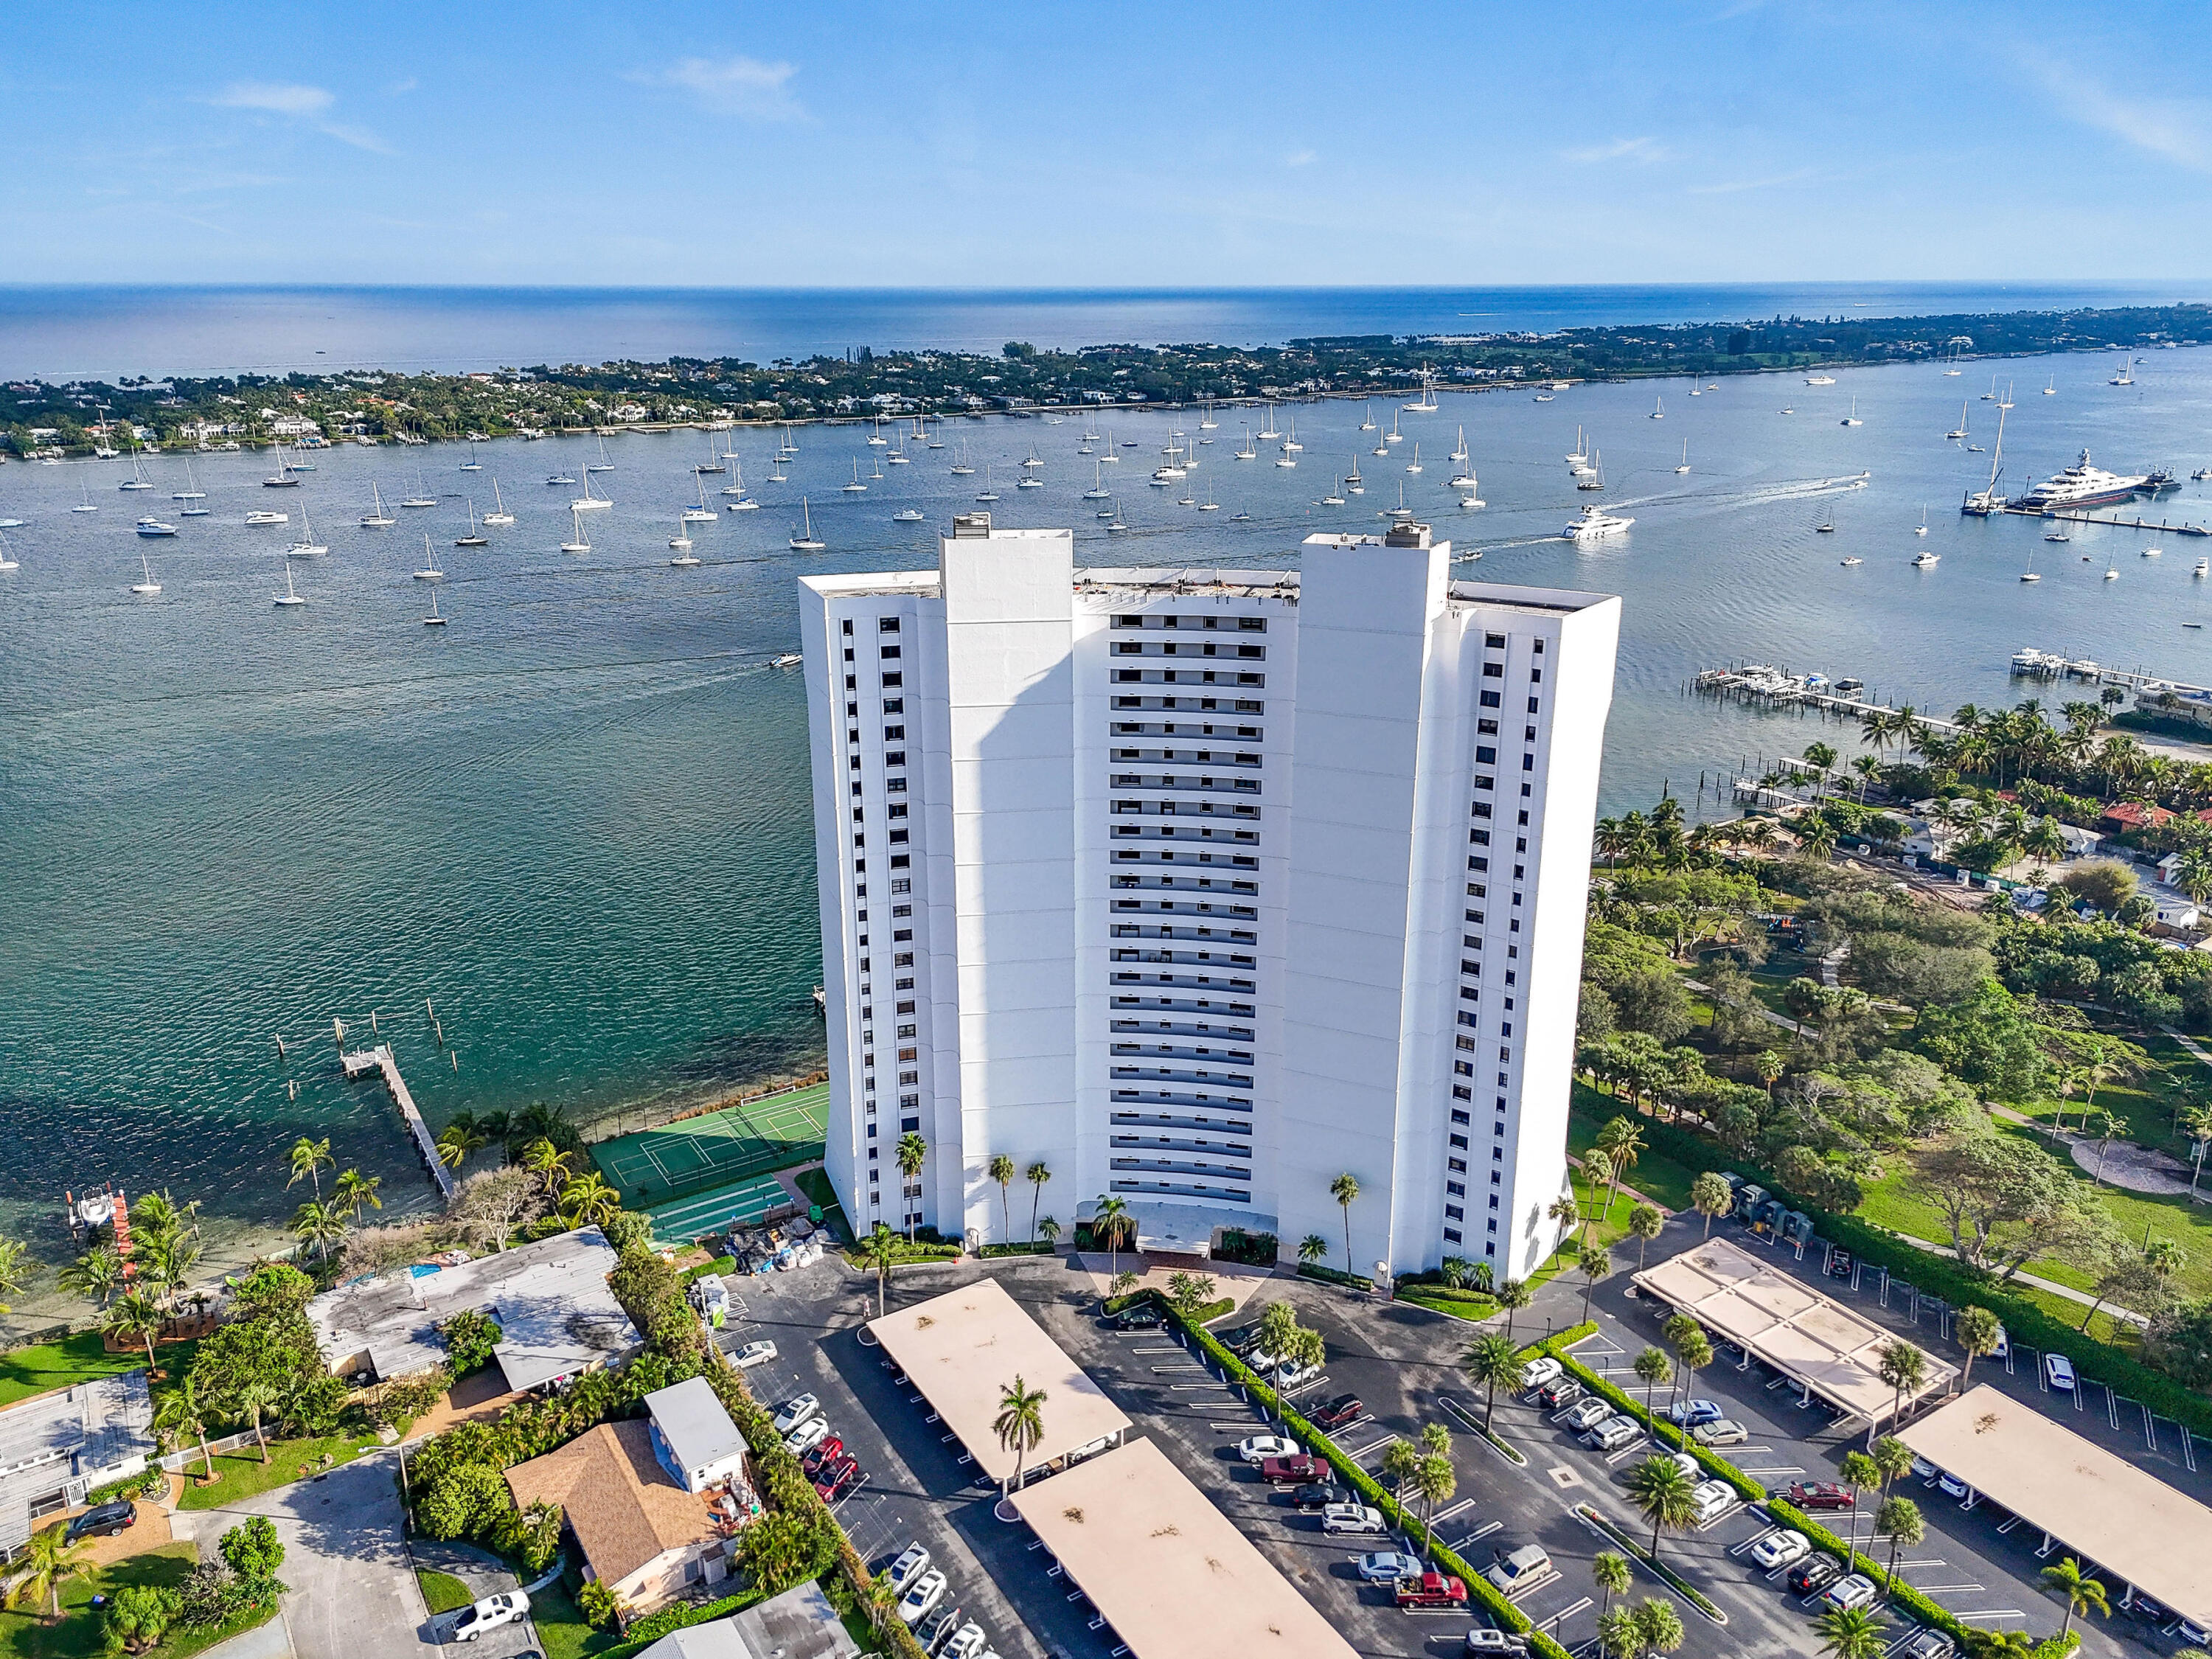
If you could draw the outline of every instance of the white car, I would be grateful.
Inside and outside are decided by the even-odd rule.
[[[1322,1523],[1325,1533],[1334,1534],[1380,1534],[1388,1530],[1380,1510],[1356,1503],[1328,1505],[1323,1511]]]
[[[739,1369],[749,1369],[776,1359],[778,1352],[775,1341],[763,1340],[749,1342],[732,1353],[732,1363]]]
[[[1783,1530],[1760,1540],[1750,1551],[1751,1559],[1760,1569],[1770,1571],[1793,1565],[1810,1553],[1810,1542],[1803,1534],[1793,1530]]]
[[[785,1403],[776,1413],[773,1423],[775,1431],[780,1436],[787,1436],[800,1425],[818,1414],[820,1409],[818,1399],[810,1393],[800,1395]]]
[[[1937,1488],[1946,1496],[1962,1501],[1969,1495],[1971,1488],[1962,1479],[1947,1471],[1940,1471],[1937,1476]]]
[[[1705,1479],[1702,1466],[1692,1454],[1686,1451],[1676,1451],[1668,1455],[1667,1461],[1670,1462],[1681,1470],[1693,1483],[1701,1482]]]
[[[1418,1575],[1424,1570],[1419,1559],[1401,1552],[1366,1553],[1357,1559],[1357,1570],[1362,1580],[1371,1583],[1394,1583],[1401,1578]]]
[[[1285,1362],[1280,1357],[1260,1348],[1255,1348],[1244,1357],[1245,1362],[1255,1374],[1264,1377],[1279,1370]]]
[[[1625,1415],[1614,1415],[1600,1423],[1583,1437],[1593,1449],[1608,1452],[1626,1444],[1643,1431],[1635,1419]]]
[[[963,1623],[939,1650],[939,1659],[975,1659],[988,1644],[988,1637],[980,1624],[971,1620]]]
[[[1925,1481],[1935,1480],[1942,1473],[1938,1467],[1924,1458],[1916,1455],[1912,1460],[1910,1468],[1911,1477]]]
[[[1705,1481],[1697,1486],[1692,1494],[1694,1523],[1703,1524],[1716,1518],[1736,1502],[1737,1495],[1732,1486],[1723,1481],[1715,1480]]]
[[[1600,1396],[1591,1396],[1569,1407],[1559,1420],[1571,1431],[1583,1432],[1615,1415],[1611,1403]]]
[[[1832,1610],[1847,1610],[1865,1607],[1873,1605],[1879,1593],[1873,1581],[1864,1575],[1853,1574],[1832,1585],[1820,1599],[1820,1606]]]
[[[1529,1363],[1523,1371],[1523,1389],[1533,1390],[1551,1382],[1563,1374],[1564,1366],[1556,1358],[1543,1356]]]
[[[896,1593],[902,1595],[918,1576],[930,1565],[931,1555],[927,1547],[916,1542],[908,1545],[893,1562],[887,1571],[889,1587]]]
[[[2212,1634],[2189,1620],[2182,1620],[2174,1628],[2172,1633],[2181,1640],[2201,1648],[2212,1647]]]
[[[1273,1380],[1278,1391],[1285,1391],[1297,1388],[1321,1375],[1322,1366],[1316,1364],[1285,1364],[1276,1372]]]
[[[2008,1334],[2004,1326],[2001,1322],[1996,1328],[1995,1343],[1989,1357],[1999,1360],[2007,1359],[2009,1355]]]
[[[1281,1436],[1269,1434],[1251,1437],[1240,1443],[1237,1449],[1239,1456],[1245,1463],[1256,1465],[1271,1458],[1289,1457],[1301,1455],[1303,1449],[1294,1440]]]
[[[904,1623],[911,1626],[933,1610],[946,1591],[948,1581],[945,1572],[933,1567],[927,1570],[912,1583],[901,1597],[897,1607],[898,1615]]]
[[[2048,1387],[2056,1391],[2072,1392],[2075,1387],[2075,1376],[2073,1365],[2067,1357],[2053,1352],[2046,1352],[2043,1357],[2043,1366]]]
[[[470,1643],[486,1632],[515,1621],[528,1612],[530,1604],[526,1595],[520,1589],[483,1598],[459,1613],[447,1640]]]
[[[824,1419],[816,1418],[800,1425],[785,1437],[784,1443],[786,1449],[794,1455],[801,1455],[819,1443],[830,1435],[830,1426]]]

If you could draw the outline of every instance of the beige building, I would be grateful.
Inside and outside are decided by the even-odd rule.
[[[647,1610],[696,1583],[716,1583],[729,1574],[736,1516],[718,1511],[710,1495],[687,1492],[659,1462],[648,1422],[633,1420],[600,1425],[556,1450],[510,1469],[505,1476],[518,1507],[544,1502],[559,1506],[584,1560],[586,1576],[605,1583],[621,1601],[635,1610]]]

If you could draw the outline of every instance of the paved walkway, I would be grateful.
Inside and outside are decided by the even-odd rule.
[[[294,1650],[286,1620],[281,1612],[265,1624],[204,1650],[200,1659],[294,1659]]]

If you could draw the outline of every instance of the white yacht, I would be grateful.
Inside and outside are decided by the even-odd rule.
[[[273,604],[277,607],[289,608],[304,605],[307,602],[303,597],[297,594],[294,584],[291,560],[288,557],[285,563],[287,590],[285,594],[274,596]]]
[[[387,514],[380,498],[380,490],[373,480],[372,484],[373,505],[371,513],[362,517],[360,523],[365,527],[389,527],[397,521]]]
[[[482,521],[485,526],[512,526],[515,521],[514,515],[505,508],[497,480],[494,479],[495,507],[495,512],[483,515]]]
[[[2107,383],[2115,386],[2129,386],[2135,384],[2130,362],[2124,357],[2121,365]]]
[[[473,508],[473,502],[471,499],[467,504],[468,516],[468,528],[465,537],[455,538],[453,545],[464,547],[475,547],[487,544],[488,539],[478,529]]]
[[[584,495],[571,500],[572,513],[579,513],[610,508],[612,504],[611,499],[597,496],[593,494],[590,475],[592,471],[608,470],[604,467],[588,466],[585,469],[582,485]]]
[[[668,545],[678,551],[679,556],[670,562],[672,565],[688,565],[700,562],[690,555],[694,544],[685,528],[683,518],[679,516],[676,536],[671,538]]]
[[[705,523],[716,521],[717,514],[705,501],[703,489],[703,478],[697,483],[698,501],[696,507],[686,507],[680,514],[679,523]]]
[[[1916,556],[1911,562],[1914,568],[1923,569],[1932,568],[1940,562],[1941,556],[1931,551],[1923,550]]]
[[[289,523],[289,514],[269,510],[252,510],[245,514],[245,524],[249,526],[269,526]]]
[[[173,500],[185,501],[204,500],[205,492],[198,490],[192,471],[191,462],[188,458],[186,461],[187,478],[186,490],[173,493]]]
[[[2087,449],[2082,449],[2077,462],[2032,489],[2017,504],[2028,508],[2044,509],[2106,504],[2128,499],[2147,479],[2147,475],[2118,475],[2092,465]]]
[[[1563,532],[1566,538],[1577,543],[1594,542],[1626,532],[1635,521],[1632,517],[1607,514],[1598,503],[1589,503],[1583,506],[1577,518],[1567,524]]]
[[[788,545],[795,550],[808,551],[822,551],[826,550],[826,544],[817,538],[811,529],[811,511],[806,498],[802,496],[803,528],[800,534],[789,538]]]
[[[1688,474],[1692,470],[1686,458],[1686,437],[1684,441],[1680,462],[1674,471],[1678,475]]]
[[[892,515],[894,522],[910,523],[924,522],[925,515],[920,509],[911,507],[900,509]]]
[[[1836,383],[1834,377],[1826,374],[1814,374],[1804,377],[1804,384],[1809,386],[1829,386]]]
[[[146,538],[173,538],[177,533],[176,527],[149,515],[140,519],[135,526],[137,534]]]
[[[1420,474],[1424,470],[1419,459],[1419,447],[1417,441],[1413,446],[1413,458],[1404,469],[1410,474]]]

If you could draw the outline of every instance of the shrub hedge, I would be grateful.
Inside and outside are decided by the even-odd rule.
[[[1300,1263],[1296,1271],[1297,1276],[1362,1290],[1371,1289],[1372,1282],[1370,1279],[1316,1263]]]
[[[1038,1240],[1030,1242],[988,1244],[981,1247],[976,1253],[980,1259],[988,1259],[1027,1255],[1052,1255],[1057,1247],[1045,1241]]]
[[[686,1270],[683,1276],[686,1282],[694,1281],[707,1275],[732,1273],[737,1267],[736,1257],[723,1254],[714,1259]]]

